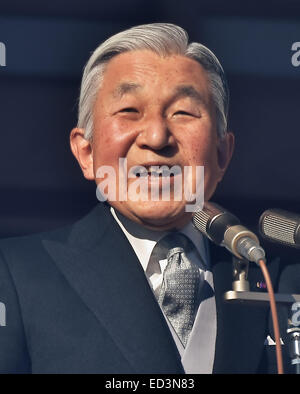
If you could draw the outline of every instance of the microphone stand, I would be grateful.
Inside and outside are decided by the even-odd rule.
[[[295,368],[295,374],[300,374],[300,328],[298,327],[292,327],[287,329],[287,333],[289,334],[290,344],[290,352],[291,364],[296,367]]]
[[[250,288],[248,280],[248,273],[249,261],[244,259],[242,260],[233,256],[233,289],[224,293],[224,301],[232,303],[246,303],[252,305],[258,305],[267,306],[270,301],[269,293],[265,293],[249,291]],[[290,352],[291,364],[295,366],[295,373],[300,375],[300,320],[299,323],[299,327],[292,323],[292,320],[289,319],[287,333],[289,334],[290,344]],[[276,303],[286,305],[298,303],[300,308],[300,294],[290,294],[278,293],[274,294]]]
[[[299,317],[300,313],[299,312],[300,304],[294,303],[291,308],[291,318],[288,319],[288,325],[287,334],[289,334],[289,338],[290,342],[289,351],[291,360],[291,364],[295,367],[295,373],[300,375],[300,322]]]
[[[233,290],[227,291],[224,295],[225,301],[233,303],[238,303],[259,304],[265,307],[270,301],[268,293],[265,293],[249,291],[249,283],[247,279],[248,275],[248,270],[249,262],[246,260],[240,260],[233,256]],[[277,293],[275,296],[275,300],[280,304],[292,304],[298,302],[300,303],[300,294],[292,294]]]

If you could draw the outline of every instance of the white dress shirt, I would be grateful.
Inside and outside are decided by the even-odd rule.
[[[200,232],[190,223],[179,231],[186,235],[193,243],[196,249],[186,255],[188,258],[198,265],[201,279],[202,300],[200,304],[196,315],[194,324],[187,343],[186,347],[184,348],[175,331],[168,320],[166,316],[165,317],[178,350],[181,356],[181,362],[186,373],[212,373],[215,349],[216,329],[216,312],[215,299],[213,289],[213,278],[210,269],[208,244]],[[111,207],[111,211],[112,215],[124,233],[135,252],[144,270],[150,286],[154,293],[158,294],[163,280],[163,273],[167,263],[166,259],[155,261],[151,254],[157,242],[169,233],[165,231],[160,232],[149,230],[129,220]]]

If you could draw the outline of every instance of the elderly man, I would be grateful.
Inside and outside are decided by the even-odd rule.
[[[82,81],[78,125],[70,133],[71,148],[86,178],[97,182],[100,198],[107,201],[98,203],[92,212],[74,225],[53,232],[1,241],[0,299],[6,306],[6,327],[0,327],[0,371],[12,373],[242,373],[265,372],[264,341],[267,335],[267,313],[265,309],[228,305],[223,302],[223,293],[231,288],[231,257],[227,252],[210,244],[191,224],[192,209],[186,209],[201,195],[209,201],[224,174],[233,153],[234,137],[227,129],[228,93],[223,69],[214,54],[200,43],[190,43],[184,30],[172,24],[151,24],[135,27],[111,37],[97,48],[86,65]],[[250,268],[251,286],[262,279],[259,268]],[[204,168],[204,178],[200,179],[196,168]],[[167,184],[169,188],[168,198],[161,198]],[[178,197],[183,185],[189,190]]]

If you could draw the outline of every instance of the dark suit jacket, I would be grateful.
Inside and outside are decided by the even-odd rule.
[[[0,301],[5,303],[7,316],[6,327],[0,327],[0,373],[183,373],[179,355],[164,318],[149,286],[142,267],[129,243],[110,213],[107,205],[99,203],[92,212],[74,225],[52,232],[24,237],[7,239],[0,242]],[[268,308],[223,303],[223,293],[232,288],[231,256],[222,248],[211,247],[211,258],[217,308],[217,335],[214,368],[214,373],[244,373],[267,372],[267,361],[275,362],[275,355],[265,355],[264,341],[269,332],[268,325]],[[264,280],[258,267],[251,265],[249,279],[253,291],[256,283]],[[278,260],[268,265],[275,281],[278,268]]]

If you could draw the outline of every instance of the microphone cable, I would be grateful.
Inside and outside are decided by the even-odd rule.
[[[260,259],[258,262],[262,272],[265,280],[270,301],[270,306],[273,325],[275,340],[276,352],[277,370],[278,374],[284,374],[283,362],[282,355],[282,351],[280,333],[279,327],[277,310],[274,292],[273,287],[269,273],[265,263],[264,259]]]

